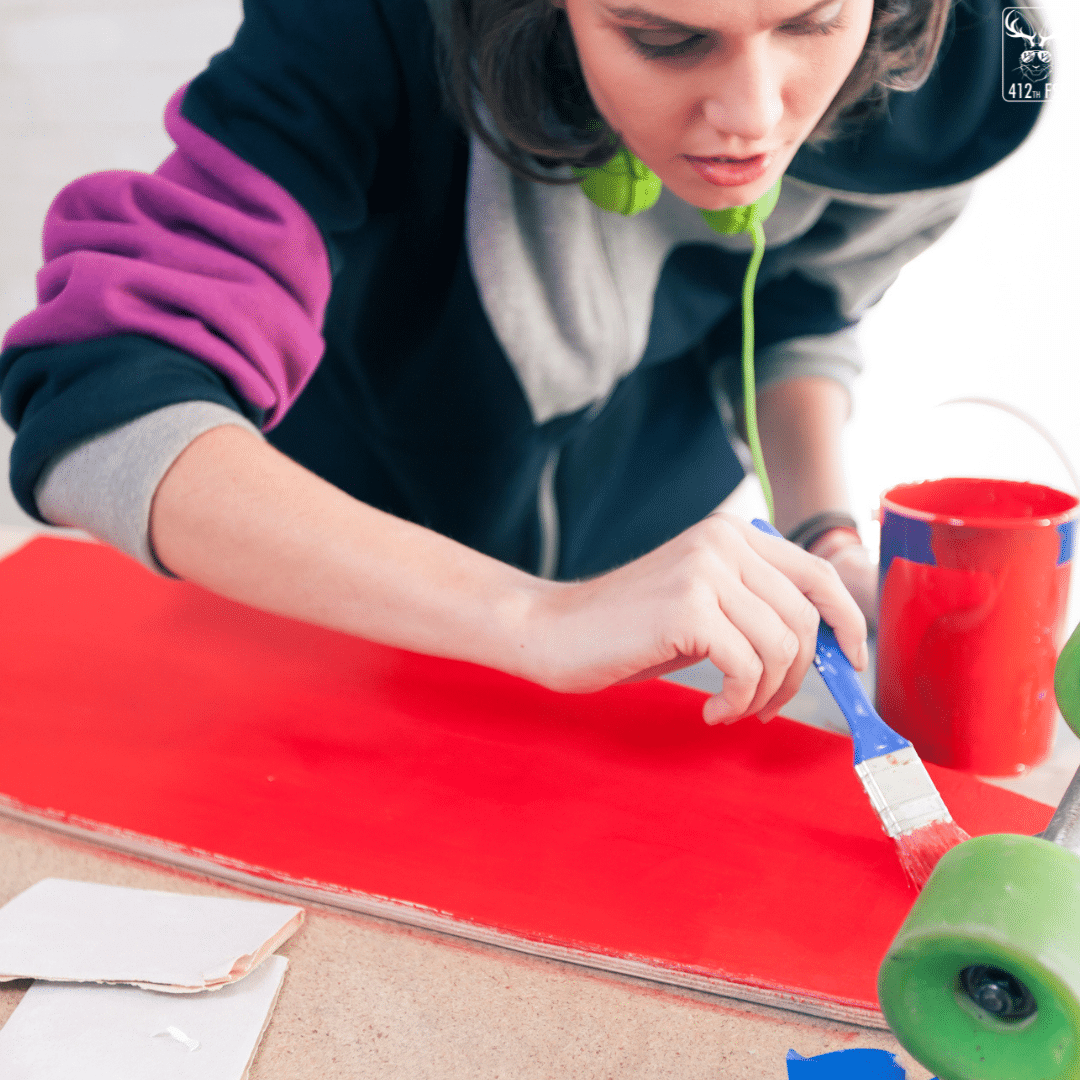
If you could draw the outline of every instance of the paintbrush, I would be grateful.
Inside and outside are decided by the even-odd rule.
[[[911,742],[890,728],[874,710],[851,663],[840,648],[832,628],[821,621],[818,632],[814,664],[849,725],[854,745],[854,768],[887,835],[895,841],[900,862],[911,884],[921,890],[938,860],[946,851],[970,837],[955,823]],[[781,536],[771,525],[757,518],[752,524],[771,535]]]

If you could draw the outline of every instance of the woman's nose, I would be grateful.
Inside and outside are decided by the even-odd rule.
[[[751,144],[765,140],[781,121],[784,112],[779,65],[774,61],[770,63],[767,46],[745,48],[726,58],[710,85],[704,103],[705,120],[721,135]]]

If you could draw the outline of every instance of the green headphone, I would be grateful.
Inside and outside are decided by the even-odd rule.
[[[648,209],[657,201],[662,190],[661,179],[626,148],[620,148],[612,159],[603,166],[573,169],[586,196],[601,209],[631,216]],[[775,207],[779,196],[780,180],[774,186],[752,204],[716,210],[700,210],[701,216],[715,232],[730,235],[752,230],[767,219]]]
[[[730,235],[749,232],[754,245],[744,278],[742,296],[743,341],[742,360],[744,412],[749,443],[756,473],[761,484],[771,524],[775,524],[773,499],[758,435],[753,355],[754,351],[754,286],[764,252],[765,239],[762,225],[776,206],[782,181],[777,180],[776,184],[752,204],[713,211],[701,210],[701,216],[714,232]],[[612,159],[603,166],[573,169],[585,195],[602,210],[631,216],[648,209],[658,200],[662,190],[661,179],[626,148],[620,148]]]

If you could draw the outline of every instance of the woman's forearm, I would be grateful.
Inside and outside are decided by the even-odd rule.
[[[423,528],[360,503],[283,456],[251,432],[230,425],[205,432],[184,450],[159,485],[151,510],[151,538],[158,559],[175,574],[250,605],[411,650],[488,665],[559,690],[585,692],[708,657],[726,675],[723,691],[704,705],[709,721],[757,712],[772,716],[797,688],[812,656],[818,612],[834,626],[843,649],[858,667],[866,663],[865,623],[833,571],[819,560],[728,515],[715,514],[632,563],[582,582],[546,582]]]
[[[530,677],[524,633],[538,594],[554,586],[435,533],[361,503],[292,461],[255,435],[232,425],[208,430],[185,449],[159,485],[151,510],[151,538],[157,558],[174,574],[246,604],[385,643],[434,655],[472,661]]]
[[[841,453],[841,435],[850,410],[846,388],[831,379],[814,377],[793,379],[772,384],[762,389],[758,398],[758,426],[775,505],[776,526],[784,535],[815,514],[825,511],[843,511],[849,507]]]
[[[773,384],[762,389],[758,404],[759,431],[773,493],[777,528],[786,535],[817,514],[829,511],[848,511],[849,505],[842,460],[842,431],[850,410],[846,388],[827,378],[799,378]],[[810,544],[809,551],[830,561],[871,627],[877,624],[878,569],[855,533],[843,528],[831,529]]]

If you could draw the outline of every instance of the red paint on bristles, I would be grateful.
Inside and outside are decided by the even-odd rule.
[[[921,890],[929,878],[939,859],[949,850],[971,837],[950,818],[944,821],[938,821],[902,834],[895,838],[899,860],[909,881],[916,890]]]

